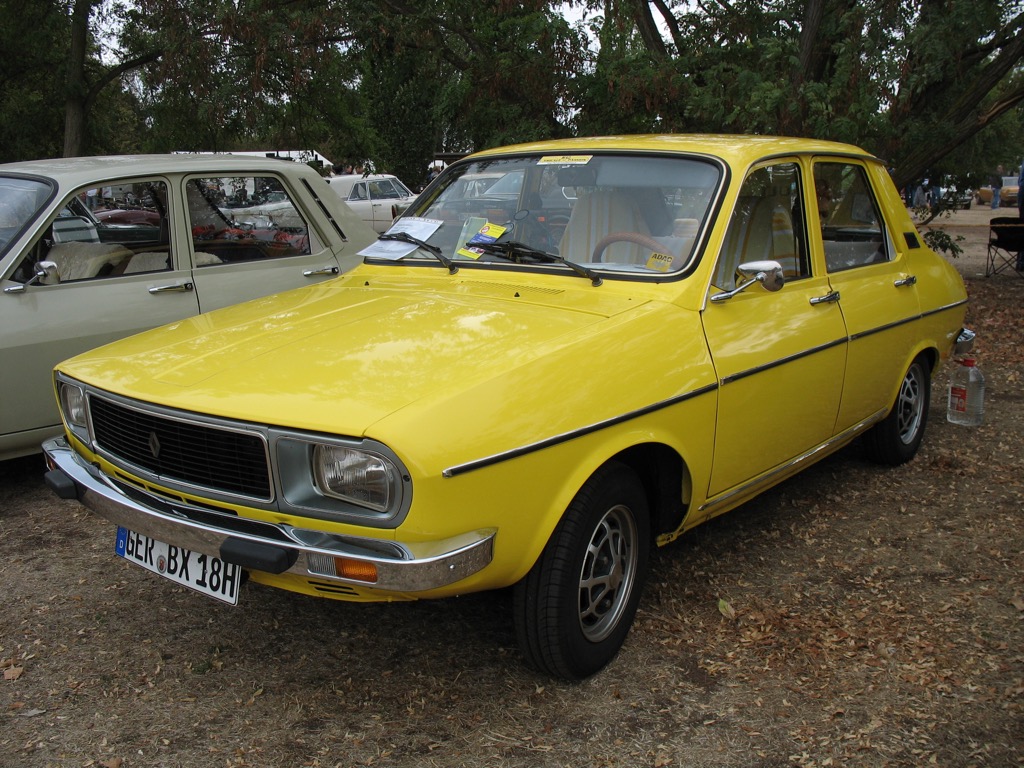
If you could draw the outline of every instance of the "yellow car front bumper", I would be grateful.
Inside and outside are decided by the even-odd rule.
[[[492,561],[494,529],[472,531],[443,540],[410,543],[329,533],[313,529],[253,520],[198,507],[173,497],[162,498],[104,474],[77,455],[61,437],[42,444],[50,469],[45,478],[50,488],[63,498],[75,498],[98,515],[116,524],[156,540],[222,559],[246,569],[335,582],[380,592],[382,596],[426,592],[447,586],[479,572]]]

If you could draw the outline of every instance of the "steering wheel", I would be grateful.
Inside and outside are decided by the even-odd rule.
[[[661,253],[665,251],[666,247],[654,238],[638,232],[621,231],[610,233],[599,240],[594,249],[592,256],[592,262],[603,262],[603,255],[608,246],[617,242],[629,242],[652,250]]]

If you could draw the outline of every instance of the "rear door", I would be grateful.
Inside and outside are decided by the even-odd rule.
[[[917,338],[915,322],[920,315],[920,305],[915,276],[909,266],[908,245],[905,238],[892,235],[883,216],[880,197],[872,181],[872,167],[858,160],[817,158],[813,167],[819,223],[812,237],[819,238],[831,287],[840,297],[838,304],[846,324],[850,338],[843,397],[836,426],[836,431],[842,431],[891,408],[896,385],[901,381]]]
[[[323,236],[310,224],[312,200],[305,189],[287,184],[284,178],[268,173],[257,173],[244,176],[223,177],[191,177],[183,183],[186,217],[183,232],[190,242],[191,257],[195,265],[193,279],[203,312],[289,289],[312,284],[335,276],[340,270],[336,255]]]

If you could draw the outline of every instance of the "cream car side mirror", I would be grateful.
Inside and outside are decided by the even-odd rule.
[[[34,276],[28,284],[52,285],[59,284],[61,280],[59,268],[56,262],[43,260],[37,264]]]

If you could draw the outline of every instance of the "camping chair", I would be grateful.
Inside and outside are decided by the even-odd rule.
[[[1012,269],[1019,277],[1024,277],[1024,220],[1014,217],[997,217],[990,220],[990,238],[987,251],[986,277]]]

